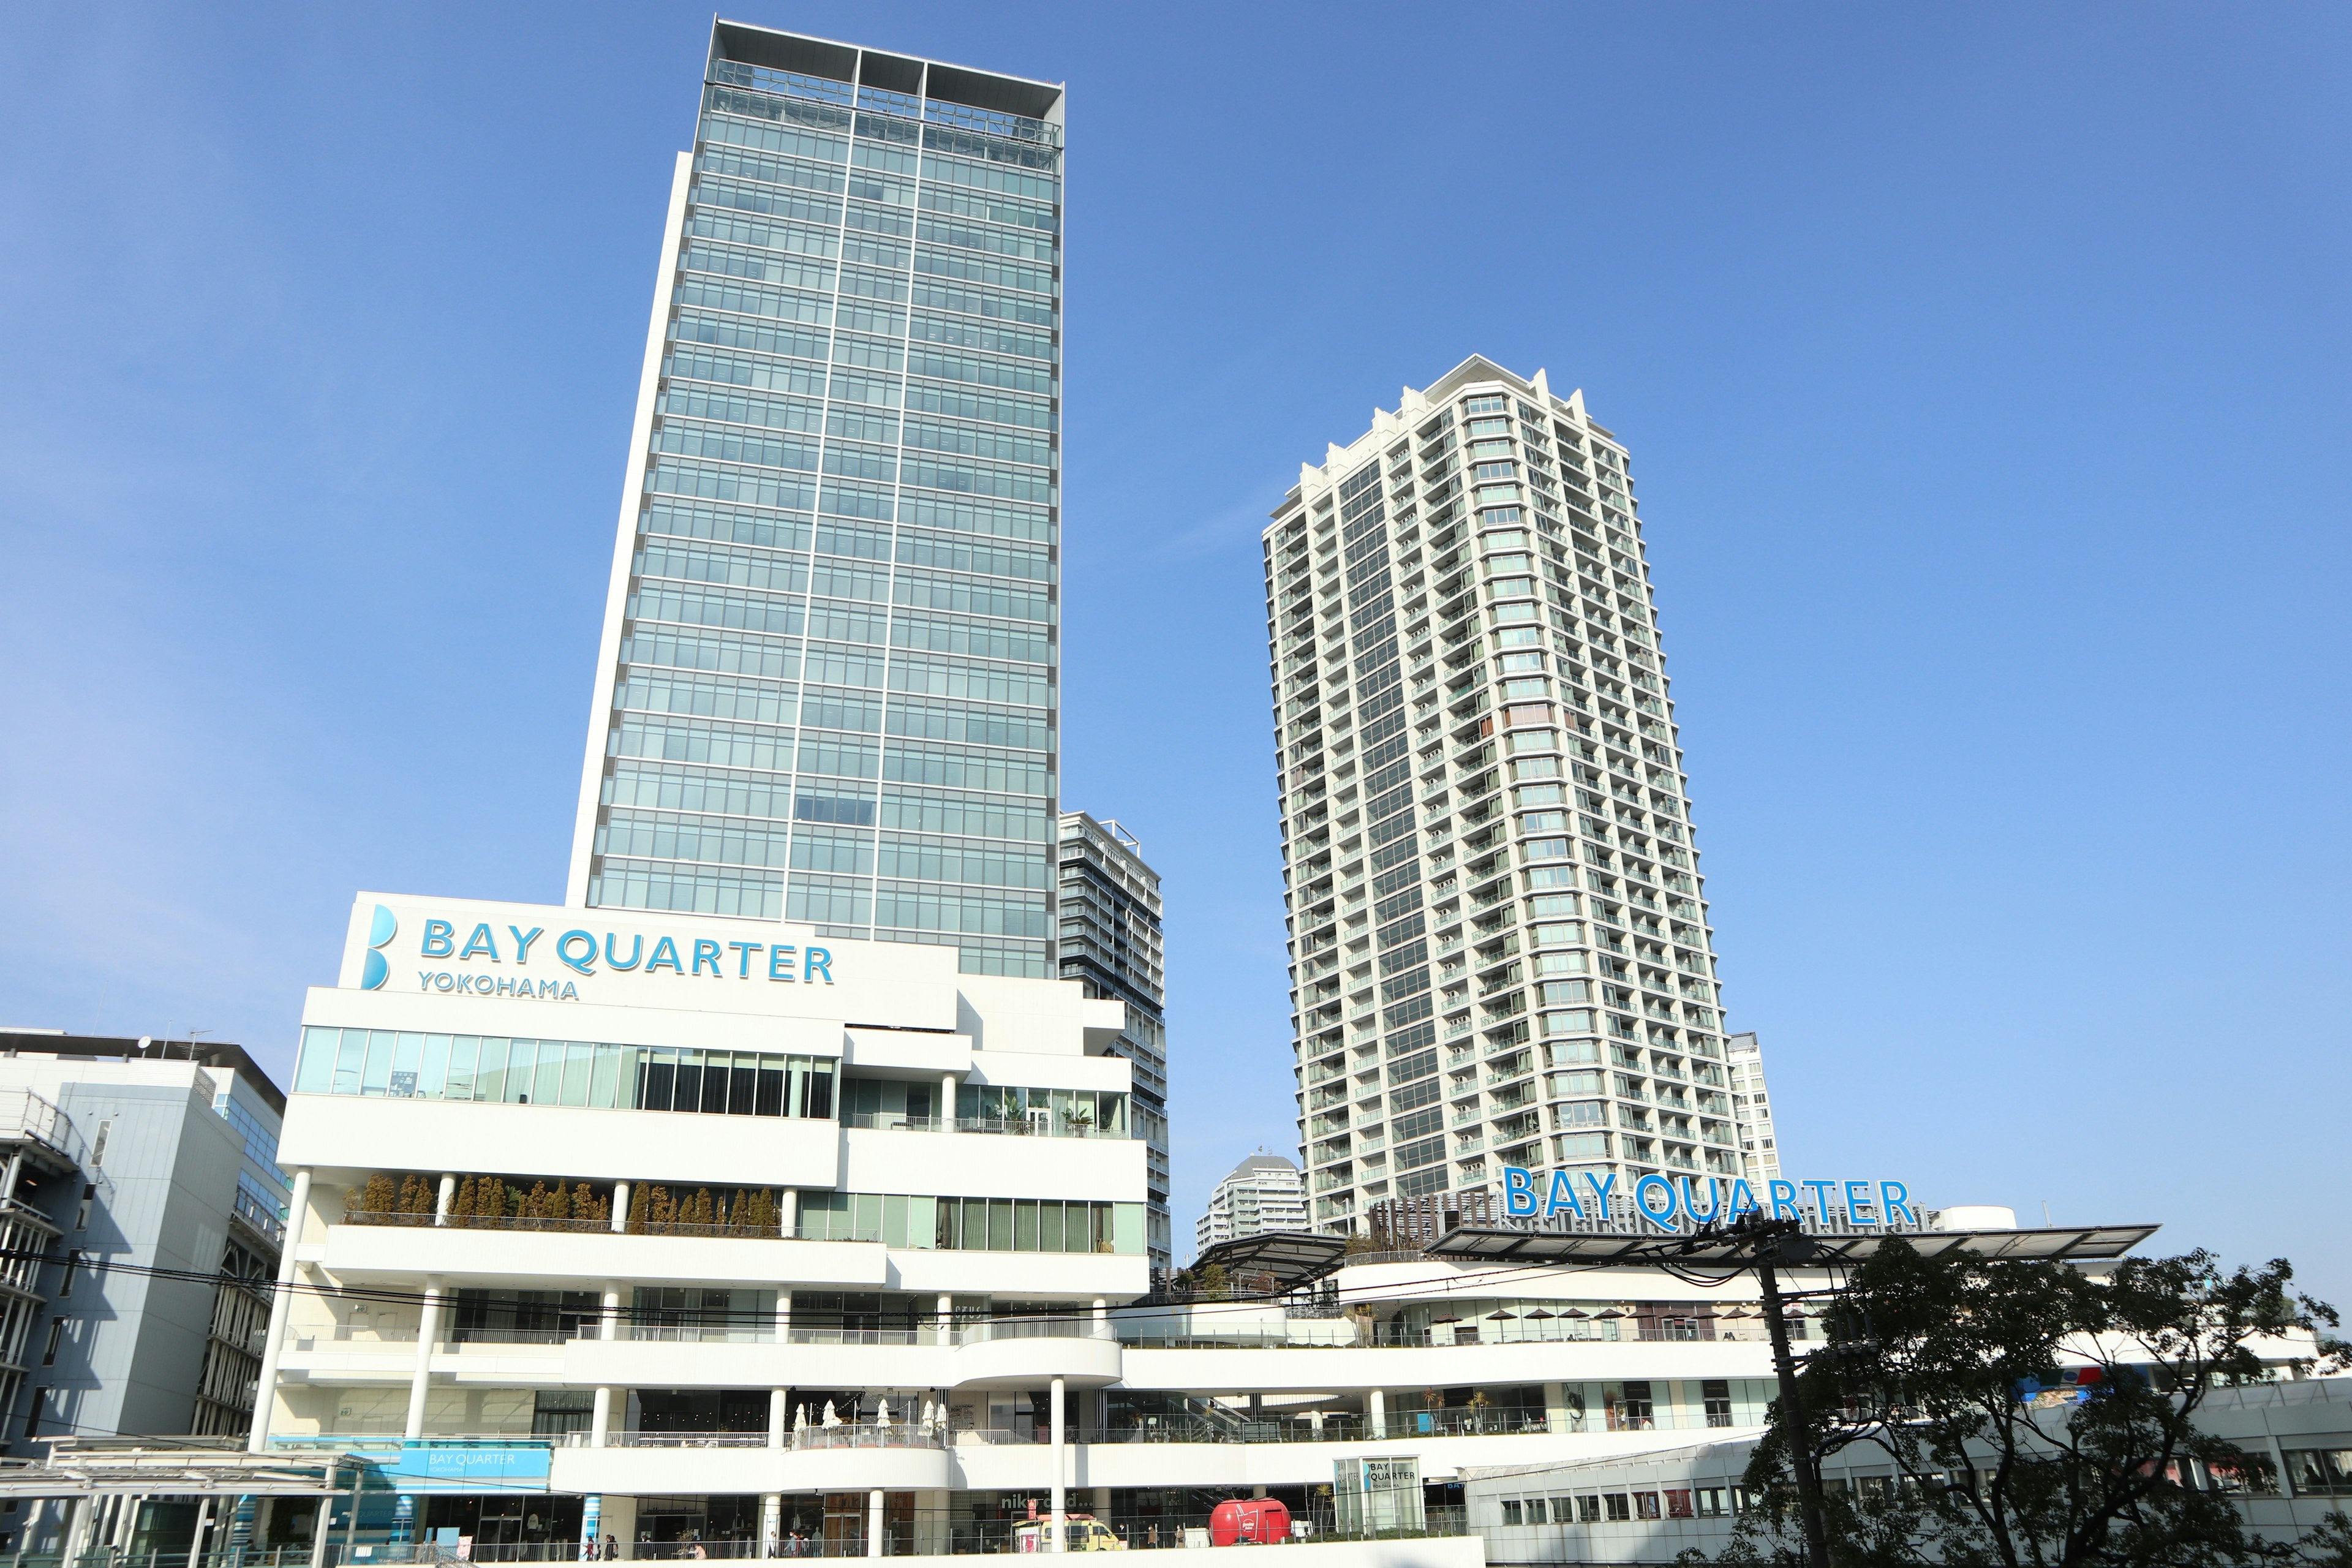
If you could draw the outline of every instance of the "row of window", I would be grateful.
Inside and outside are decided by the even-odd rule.
[[[293,1086],[297,1092],[816,1119],[832,1118],[835,1062],[831,1058],[769,1053],[687,1050],[571,1041],[309,1026],[303,1032]]]

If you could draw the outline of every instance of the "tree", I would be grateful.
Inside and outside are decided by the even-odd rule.
[[[2262,1461],[2196,1426],[2210,1389],[2266,1377],[2261,1349],[2278,1358],[2280,1335],[2316,1335],[2338,1321],[2332,1309],[2294,1289],[2285,1260],[2225,1273],[2210,1253],[2125,1261],[2102,1277],[2061,1263],[1921,1254],[1894,1238],[1856,1269],[1827,1317],[1828,1342],[1800,1372],[1798,1395],[1815,1458],[1864,1447],[1893,1476],[1876,1488],[1822,1499],[1835,1568],[1935,1563],[1971,1568],[2204,1568],[2294,1559],[2294,1549],[2252,1537],[2225,1493],[2194,1484],[2194,1468],[2233,1478],[2259,1474]],[[1745,1482],[1762,1505],[1748,1513],[1727,1561],[1803,1561],[1785,1434],[1777,1425],[1755,1450]]]

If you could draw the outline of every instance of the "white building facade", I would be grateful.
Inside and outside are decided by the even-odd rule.
[[[1409,1481],[1412,1529],[1459,1531],[1459,1469],[1643,1451],[1696,1430],[1752,1430],[1769,1398],[1767,1349],[1740,1284],[1706,1289],[1637,1268],[1552,1269],[1440,1256],[1340,1257],[1298,1289],[1246,1300],[1149,1299],[1147,1146],[1132,1120],[1133,1065],[1114,1052],[1124,1010],[1067,982],[961,973],[949,947],[830,941],[775,922],[362,894],[354,904],[339,983],[310,991],[279,1156],[294,1183],[288,1247],[265,1340],[256,1450],[346,1453],[381,1468],[355,1518],[330,1518],[338,1536],[541,1555],[608,1534],[623,1556],[788,1552],[902,1555],[1022,1549],[1056,1509],[1090,1515],[1132,1546],[1180,1545],[1219,1499],[1267,1493],[1326,1532],[1353,1518],[1334,1480],[1373,1460]],[[254,1525],[258,1545],[306,1546],[316,1517],[280,1499]],[[1476,1562],[1476,1544],[1437,1543],[1432,1560]]]
[[[1753,1031],[1728,1035],[1726,1043],[1731,1103],[1741,1152],[1742,1173],[1756,1187],[1781,1175],[1781,1163],[1758,1036]]]
[[[1626,447],[1570,395],[1475,356],[1302,471],[1264,534],[1266,605],[1289,922],[1301,1143],[1318,1226],[1354,1233],[1381,1200],[1498,1189],[1503,1167],[1559,1164],[1631,1183],[1643,1173],[1737,1177],[1743,1170],[1726,1070],[1722,1010],[1681,754]]]
[[[1302,1175],[1293,1162],[1280,1156],[1259,1152],[1246,1157],[1214,1187],[1202,1215],[1196,1220],[1196,1252],[1227,1241],[1269,1232],[1304,1230],[1309,1226]]]

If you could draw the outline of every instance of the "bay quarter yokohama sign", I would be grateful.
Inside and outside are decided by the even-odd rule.
[[[1606,1223],[1626,1217],[1662,1232],[1676,1233],[1703,1226],[1727,1227],[1746,1213],[1826,1226],[1837,1214],[1849,1227],[1921,1226],[1921,1218],[1910,1201],[1906,1183],[1891,1180],[1768,1180],[1761,1198],[1746,1178],[1680,1177],[1646,1173],[1636,1178],[1628,1193],[1617,1194],[1617,1174],[1589,1170],[1546,1172],[1504,1166],[1504,1217],[1513,1220],[1535,1219],[1554,1224]],[[1801,1189],[1812,1194],[1811,1207],[1800,1204]]]
[[[654,934],[649,946],[646,934],[572,928],[548,940],[546,928],[425,917],[415,937],[415,955],[463,967],[417,969],[419,990],[544,1000],[580,1000],[575,976],[620,975],[834,984],[835,953],[825,946]],[[360,982],[362,990],[382,990],[390,981],[402,923],[393,910],[380,903],[374,907]],[[504,973],[508,969],[536,969],[538,973]]]

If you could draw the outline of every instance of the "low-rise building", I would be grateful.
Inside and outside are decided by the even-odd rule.
[[[1196,1225],[1196,1250],[1202,1252],[1221,1243],[1270,1232],[1307,1230],[1308,1223],[1303,1175],[1297,1165],[1286,1158],[1261,1151],[1244,1158],[1217,1184]]]
[[[1729,1544],[1752,1500],[1742,1481],[1757,1440],[1746,1434],[1624,1458],[1473,1470],[1465,1478],[1469,1523],[1485,1540],[1490,1563],[1640,1564],[1671,1563],[1693,1549],[1712,1562]],[[2352,1495],[2352,1378],[2301,1378],[2210,1393],[2201,1407],[2200,1427],[2269,1462],[2248,1476],[2213,1474],[2198,1460],[2178,1462],[2184,1485],[2229,1492],[2252,1528],[2275,1542],[2297,1541]],[[1864,1497],[1898,1484],[1884,1451],[1867,1442],[1839,1450],[1822,1462],[1825,1488]]]
[[[430,1541],[480,1556],[548,1554],[608,1534],[621,1556],[818,1552],[895,1555],[1012,1550],[1064,1539],[1031,1521],[1083,1511],[1131,1547],[1182,1545],[1221,1500],[1263,1495],[1286,1503],[1307,1532],[1461,1532],[1464,1469],[1623,1455],[1757,1428],[1771,1389],[1753,1286],[1696,1283],[1630,1260],[1645,1234],[1630,1207],[1596,1205],[1585,1237],[1550,1222],[1496,1220],[1484,1196],[1422,1206],[1367,1238],[1272,1234],[1226,1289],[1183,1300],[1152,1292],[1144,1213],[1150,1172],[1132,1109],[1134,1065],[1116,1050],[1126,1010],[1064,981],[960,973],[951,948],[832,940],[771,921],[363,895],[355,907],[338,984],[310,992],[281,1156],[293,1179],[292,1232],[269,1322],[257,1447],[374,1467],[358,1512],[326,1521],[355,1543]],[[303,1547],[319,1520],[311,1505],[280,1498],[253,1525],[259,1544]],[[1475,1562],[1475,1546],[1439,1543],[1427,1562]]]
[[[269,1279],[277,1272],[286,1191],[275,1162],[283,1094],[238,1046],[11,1031],[0,1033],[0,1414],[8,1452],[20,1455],[45,1437],[167,1435],[243,1436],[250,1426]]]

